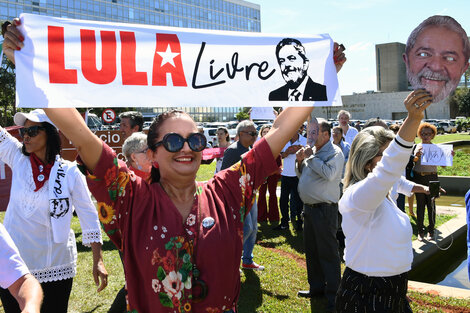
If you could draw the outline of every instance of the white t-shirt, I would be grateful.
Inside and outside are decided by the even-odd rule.
[[[4,288],[4,289],[8,288],[21,277],[29,273],[28,269],[21,257],[16,246],[3,225],[4,224],[0,224],[0,287]]]
[[[295,177],[297,176],[295,171],[296,153],[288,155],[286,158],[283,159],[283,167],[281,175],[284,176],[291,177]],[[288,147],[295,145],[300,145],[304,146],[307,145],[307,139],[301,135],[299,135],[299,138],[293,143],[290,141],[286,144],[282,151],[283,152],[285,152]]]
[[[413,143],[405,141],[397,136],[383,153],[383,157],[371,173],[364,179],[347,188],[339,202],[339,210],[342,215],[342,228],[345,235],[345,258],[346,266],[360,273],[370,276],[386,277],[401,274],[410,270],[413,258],[412,245],[412,228],[408,216],[399,209],[391,198],[387,196],[394,183],[398,181],[408,161]],[[398,140],[403,146],[398,145]]]

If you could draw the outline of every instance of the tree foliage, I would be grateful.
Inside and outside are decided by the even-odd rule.
[[[236,119],[239,121],[250,119],[250,114],[248,113],[250,109],[249,107],[242,107],[244,108],[240,108],[240,110],[236,115]]]
[[[468,88],[458,88],[452,96],[449,101],[450,107],[454,106],[458,108],[459,110],[459,115],[461,115],[470,116],[470,89]]]
[[[13,117],[16,112],[15,99],[15,68],[14,64],[5,57],[4,57],[2,65],[0,67],[0,121],[2,126],[9,126],[13,125]]]

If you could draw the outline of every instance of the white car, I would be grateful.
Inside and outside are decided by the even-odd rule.
[[[445,132],[450,133],[455,133],[457,130],[456,126],[451,124],[451,122],[440,122],[437,124],[443,128]]]
[[[204,135],[206,138],[207,142],[207,146],[210,147],[215,146],[213,145],[217,144],[217,138],[216,131],[217,133],[217,128],[208,128],[204,127],[203,129],[204,131]]]

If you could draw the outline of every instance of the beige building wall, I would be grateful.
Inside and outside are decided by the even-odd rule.
[[[382,119],[400,119],[406,116],[406,110],[404,106],[404,100],[410,91],[403,92],[377,93],[378,92],[342,96],[343,107],[317,107],[313,112],[316,117],[331,118],[336,119],[338,112],[343,109],[349,111],[352,115],[351,119],[357,119],[366,120],[370,118],[380,117]],[[427,118],[432,119],[450,119],[450,113],[449,106],[447,99],[437,103],[433,103],[427,110]]]

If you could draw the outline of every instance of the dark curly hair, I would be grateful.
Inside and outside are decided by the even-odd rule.
[[[56,155],[61,155],[61,142],[59,134],[56,128],[51,124],[47,122],[41,122],[41,126],[45,128],[46,136],[46,164],[53,163],[55,160]],[[22,153],[27,156],[31,155],[26,150],[24,143],[22,149]]]
[[[148,148],[155,152],[155,148],[156,149],[155,145],[157,141],[160,136],[160,130],[164,122],[172,117],[176,117],[182,115],[186,115],[192,119],[190,115],[185,112],[181,110],[175,110],[177,109],[165,112],[155,117],[149,129],[147,137],[147,142]],[[151,170],[150,179],[150,183],[155,183],[160,181],[160,173],[158,168],[152,166]]]

